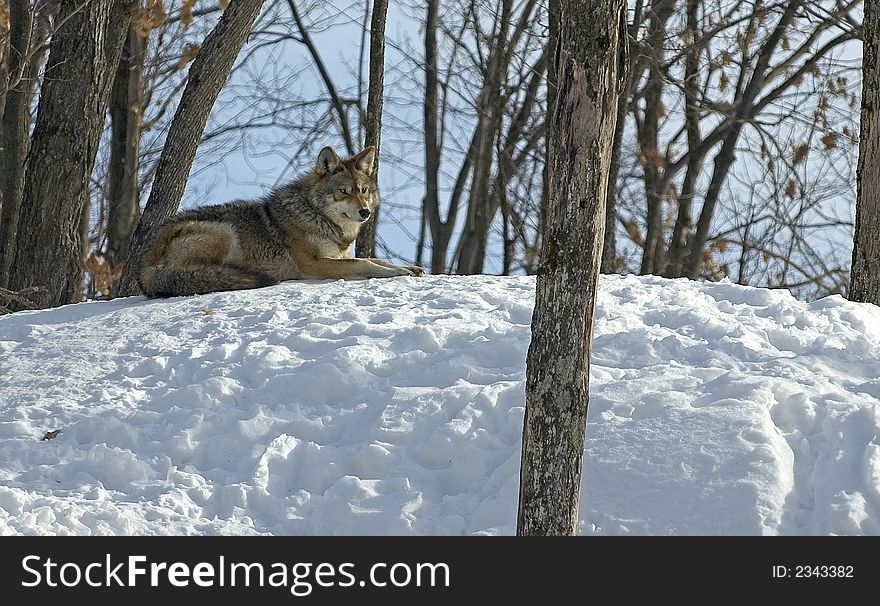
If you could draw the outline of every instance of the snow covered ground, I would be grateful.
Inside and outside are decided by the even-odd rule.
[[[511,534],[515,530],[525,370],[534,280],[482,276],[410,278],[333,283],[295,282],[260,290],[167,300],[124,299],[0,317],[0,534]],[[597,313],[580,532],[594,534],[880,534],[880,309],[832,297],[812,303],[797,302],[787,292],[652,278],[603,276]],[[40,441],[45,432],[59,429],[56,439]]]

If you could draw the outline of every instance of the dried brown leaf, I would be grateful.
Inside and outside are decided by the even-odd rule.
[[[838,139],[838,135],[833,132],[829,132],[824,135],[820,139],[826,149],[834,149],[837,145]]]
[[[180,20],[184,30],[188,29],[193,19],[193,10],[197,0],[183,0],[181,5],[180,14]]]
[[[81,263],[81,269],[91,275],[94,281],[95,289],[104,294],[109,294],[111,291],[115,282],[120,278],[123,268],[123,264],[112,265],[94,251],[92,251],[87,259]]]
[[[794,147],[792,161],[793,165],[798,166],[804,162],[808,154],[809,148],[809,144],[803,143]]]
[[[147,6],[136,12],[133,18],[133,25],[142,41],[146,41],[149,37],[151,31],[165,23],[167,19],[167,14],[163,0],[147,0]]]
[[[178,69],[182,69],[196,58],[200,50],[200,46],[192,43],[187,43],[184,48],[177,66]]]
[[[632,241],[638,245],[642,244],[644,240],[637,225],[634,220],[631,220],[626,223],[626,231]]]

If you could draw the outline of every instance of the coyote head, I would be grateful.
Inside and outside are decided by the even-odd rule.
[[[323,148],[319,154],[314,171],[317,178],[312,188],[312,196],[323,213],[329,218],[341,226],[358,225],[368,220],[377,206],[374,183],[372,178],[375,155],[375,148],[371,146],[351,158],[341,159],[330,146]]]

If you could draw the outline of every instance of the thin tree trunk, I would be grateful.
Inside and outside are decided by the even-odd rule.
[[[135,4],[134,0],[97,0],[84,4],[76,0],[62,0],[57,21],[61,25],[53,34],[28,161],[16,242],[9,277],[9,289],[15,291],[34,286],[46,286],[46,292],[38,304],[43,307],[60,305],[77,299],[82,287],[82,258],[81,217],[89,195],[88,185],[102,129],[112,81]]]
[[[687,170],[678,199],[678,210],[669,249],[669,253],[664,275],[668,277],[677,277],[681,274],[683,260],[692,226],[692,212],[696,182],[704,158],[698,152],[701,143],[700,120],[700,110],[697,97],[699,90],[699,62],[702,49],[694,46],[698,26],[697,13],[701,0],[686,0],[686,30],[690,36],[691,47],[685,58],[685,69],[683,87],[685,98],[685,121],[689,153]]]
[[[438,186],[440,159],[438,132],[437,71],[437,37],[439,0],[427,0],[426,7],[427,11],[425,37],[425,91],[423,105],[426,188],[423,203],[423,223],[429,223],[432,243],[432,252],[431,273],[436,274],[446,273],[445,260],[448,239],[443,243],[443,223],[440,218]]]
[[[863,59],[863,86],[862,90],[860,146],[858,166],[858,183],[854,242],[851,273],[851,281],[848,295],[850,300],[880,304],[880,110],[880,60],[880,0],[865,0],[864,8]]]
[[[438,124],[438,115],[439,107],[437,95],[438,86],[437,43],[436,39],[439,23],[439,0],[426,0],[425,52],[425,92],[423,106],[426,189],[423,201],[423,221],[427,224],[431,237],[431,274],[443,274],[447,272],[447,260],[448,250],[465,186],[472,164],[476,148],[476,133],[472,140],[450,196],[449,210],[445,221],[441,218],[438,186],[441,157],[440,136]]]
[[[490,196],[490,180],[495,146],[502,123],[504,104],[501,87],[507,68],[505,60],[507,53],[509,23],[513,5],[513,0],[501,0],[501,12],[498,22],[498,28],[489,52],[486,71],[486,81],[478,97],[477,111],[478,117],[476,154],[473,159],[473,174],[469,196],[467,217],[456,251],[457,262],[456,270],[457,274],[477,274],[483,271],[489,227],[497,210],[493,205]]]
[[[141,39],[135,28],[130,28],[113,86],[110,105],[111,127],[111,148],[108,174],[109,188],[106,261],[112,265],[124,263],[127,258],[132,236],[140,214],[138,181],[140,129],[142,110],[141,92],[144,56]]]
[[[548,38],[546,50],[547,62],[547,98],[546,102],[547,108],[546,116],[549,123],[556,109],[557,85],[556,79],[557,75],[556,55],[555,50],[558,42],[559,20],[559,2],[554,1],[548,3]],[[545,164],[542,174],[542,192],[538,226],[539,238],[545,233],[545,227],[549,201],[550,179],[550,139],[549,130],[545,138]],[[541,245],[540,241],[536,244]]]
[[[9,0],[10,16],[9,45],[1,75],[3,91],[3,107],[0,111],[0,287],[5,287],[8,283],[9,272],[15,247],[24,181],[24,170],[29,141],[30,114],[29,109],[29,82],[24,76],[27,70],[34,13],[28,0]]]
[[[2,118],[5,108],[6,95],[9,83],[9,64],[8,60],[10,48],[10,43],[11,33],[9,28],[12,26],[10,14],[11,10],[7,9],[6,15],[7,21],[5,25],[0,22],[0,153],[2,153]],[[2,211],[2,190],[0,190],[0,211]]]
[[[536,298],[527,363],[526,396],[517,534],[524,535],[567,535],[576,533],[587,408],[593,316],[603,240],[605,200],[618,97],[623,87],[621,80],[625,67],[621,61],[620,19],[626,20],[624,0],[564,0],[560,2],[560,28],[557,55],[558,98],[550,129],[550,194],[541,265],[537,279]]]
[[[526,88],[525,95],[509,125],[506,133],[501,132],[499,123],[495,126],[498,140],[495,155],[497,162],[496,172],[490,188],[480,205],[481,209],[480,220],[475,223],[473,247],[463,246],[464,250],[471,250],[469,273],[482,273],[485,262],[489,233],[493,220],[499,209],[503,211],[506,203],[507,191],[510,183],[521,168],[528,155],[524,149],[518,149],[519,144],[526,140],[526,129],[537,101],[541,85],[544,81],[547,53],[543,52],[532,68],[532,72]],[[504,240],[504,255],[513,254]]]
[[[659,135],[659,122],[663,105],[663,95],[666,30],[667,23],[672,16],[675,6],[675,0],[653,0],[651,8],[650,30],[645,43],[646,51],[649,56],[649,76],[644,90],[645,104],[644,116],[638,134],[644,177],[645,192],[647,207],[645,239],[640,274],[658,273],[661,269],[658,257],[658,249],[663,246],[662,179],[660,163],[661,159],[658,147]]]
[[[503,188],[496,193],[500,198],[500,207],[502,219],[502,266],[501,275],[508,276],[511,272],[515,251],[515,239],[510,236],[511,227],[510,212],[510,208],[507,201],[506,189]]]
[[[423,264],[424,254],[426,239],[426,219],[425,204],[423,199],[421,218],[420,216],[420,225],[419,234],[416,245],[415,265],[421,267]]]
[[[618,99],[617,112],[608,180],[608,190],[606,196],[605,228],[602,258],[601,273],[615,273],[620,269],[616,246],[618,180],[623,139],[625,132],[626,118],[630,111],[630,100],[634,84],[633,65],[636,52],[628,53],[626,64],[626,72],[623,76],[624,84],[624,91]],[[627,27],[628,43],[633,45],[636,41],[642,17],[642,0],[637,0],[635,4],[633,20]]]
[[[178,210],[203,132],[212,108],[260,12],[264,0],[231,0],[215,28],[206,38],[189,71],[188,80],[169,130],[155,173],[149,198],[132,240],[131,249],[119,283],[118,295],[123,296],[138,294],[137,276],[142,258],[153,231]]]
[[[625,92],[618,100],[614,138],[611,155],[608,182],[608,190],[606,194],[605,223],[604,239],[601,266],[601,273],[611,274],[618,271],[618,261],[616,247],[617,197],[618,179],[620,168],[622,141],[625,129],[626,117],[629,111],[629,104]]]
[[[376,146],[373,174],[376,194],[379,197],[378,180],[384,88],[385,32],[388,0],[374,0],[370,30],[370,49],[367,118],[365,137],[365,146]],[[379,216],[379,207],[362,227],[356,243],[356,257],[371,258],[376,257],[376,233]]]

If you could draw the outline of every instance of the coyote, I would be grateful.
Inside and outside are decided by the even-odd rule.
[[[376,149],[371,146],[351,158],[341,159],[329,146],[321,150],[313,170],[258,200],[242,200],[185,211],[171,218],[158,229],[143,258],[139,278],[141,289],[148,297],[165,297],[261,287],[292,279],[323,279],[422,276],[425,272],[419,267],[400,267],[383,260],[350,258],[349,249],[363,224],[375,210],[378,203],[372,177]]]

